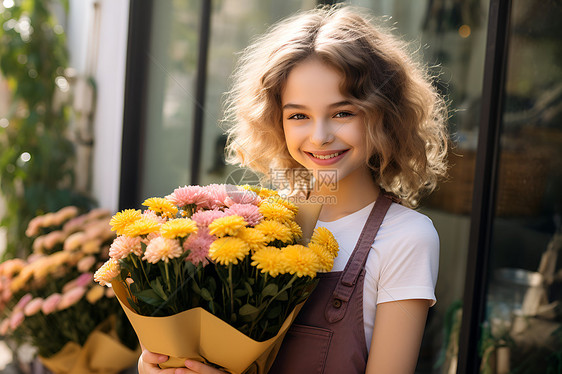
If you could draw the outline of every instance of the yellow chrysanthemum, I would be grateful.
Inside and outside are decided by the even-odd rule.
[[[95,304],[97,301],[103,297],[105,293],[105,289],[103,286],[99,285],[95,285],[86,293],[86,297],[87,301],[91,304]]]
[[[256,192],[261,199],[265,199],[264,200],[274,196],[278,196],[278,192],[270,189],[264,188],[260,188],[259,192]]]
[[[277,195],[276,197],[275,195],[270,197],[266,200],[269,202],[273,202],[282,205],[288,209],[296,215],[298,211],[298,207],[294,204],[287,200],[287,199]]]
[[[293,237],[292,234],[291,229],[287,226],[279,222],[270,220],[266,220],[259,223],[259,224],[254,227],[265,235],[267,243],[275,240],[279,240],[285,243],[291,242]]]
[[[241,239],[234,237],[224,237],[216,240],[210,245],[209,252],[209,257],[214,261],[222,265],[236,264],[249,254],[250,250],[248,244]]]
[[[240,187],[246,190],[251,191],[259,195],[259,194],[262,189],[262,187],[253,185],[241,185]]]
[[[111,230],[116,232],[118,235],[122,235],[125,228],[137,220],[141,218],[141,214],[140,210],[126,209],[116,214],[112,217],[110,221],[110,225],[112,226]]]
[[[89,240],[84,242],[81,247],[81,252],[85,254],[96,254],[101,252],[102,243],[100,239],[96,239],[92,240]]]
[[[327,228],[323,227],[319,227],[315,229],[311,238],[311,243],[319,244],[327,249],[331,253],[334,258],[338,256],[337,255],[339,250],[339,246],[336,240],[331,232]]]
[[[111,258],[106,262],[95,272],[94,277],[94,281],[98,282],[100,285],[105,286],[118,276],[120,272],[120,267],[118,261]]]
[[[26,262],[19,258],[15,258],[13,259],[7,260],[0,264],[0,276],[5,276],[9,278],[11,278],[16,274],[20,272],[26,265]]]
[[[320,268],[318,256],[310,249],[301,245],[291,245],[281,249],[281,260],[284,265],[284,272],[288,273],[292,275],[295,274],[299,277],[303,277],[307,276],[311,277],[315,277]]]
[[[261,270],[262,273],[268,273],[270,276],[275,277],[279,274],[282,274],[285,269],[285,265],[281,260],[281,252],[278,248],[272,247],[265,247],[255,252],[252,256],[252,261],[251,265]]]
[[[148,207],[152,211],[156,213],[160,213],[164,216],[170,218],[175,217],[178,211],[177,206],[170,201],[165,198],[154,197],[147,199],[143,202],[143,205]]]
[[[247,243],[252,251],[256,251],[262,249],[265,245],[267,241],[265,235],[260,231],[254,228],[250,228],[244,227],[239,230],[236,237],[241,239]]]
[[[45,278],[56,266],[54,259],[55,259],[55,255],[63,253],[69,255],[69,253],[61,251],[49,256],[44,257],[30,264],[30,267],[33,271],[33,277],[37,280],[41,280]]]
[[[161,235],[165,238],[174,239],[180,237],[185,237],[193,233],[197,233],[197,223],[188,218],[172,219],[161,226],[160,231]]]
[[[141,217],[123,229],[123,234],[130,237],[134,237],[142,235],[146,235],[150,233],[158,231],[160,227],[160,223],[152,219],[145,217]]]
[[[67,267],[72,260],[76,258],[76,252],[59,251],[53,254],[33,263],[33,264],[37,264],[34,271],[34,277],[37,279],[42,279],[48,274],[54,273],[58,271],[61,267]]]
[[[291,220],[285,223],[290,229],[294,239],[297,240],[301,239],[303,234],[302,231],[302,229],[295,221]]]
[[[15,293],[25,286],[28,281],[34,273],[35,265],[34,266],[33,263],[25,266],[20,272],[12,281],[10,284],[10,287],[11,291]]]
[[[221,217],[214,220],[209,226],[209,233],[218,237],[222,237],[228,235],[233,236],[237,234],[240,229],[246,226],[246,222],[244,221],[243,217],[236,215],[231,215],[229,216]]]
[[[317,271],[324,272],[328,272],[332,270],[334,262],[334,258],[328,249],[325,247],[315,243],[309,243],[308,247],[317,255],[319,263],[319,270]]]
[[[294,213],[284,206],[273,202],[262,202],[259,206],[259,212],[263,215],[265,219],[275,220],[283,223],[292,220],[294,217]]]

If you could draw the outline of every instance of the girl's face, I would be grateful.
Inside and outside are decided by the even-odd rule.
[[[317,181],[321,182],[333,177],[321,176],[319,172],[334,173],[338,182],[346,178],[359,181],[366,177],[370,178],[369,170],[366,164],[366,155],[367,151],[365,126],[363,114],[343,96],[339,89],[342,77],[338,71],[315,58],[310,58],[296,65],[289,74],[282,96],[283,125],[287,148],[292,157],[305,168],[312,170]]]

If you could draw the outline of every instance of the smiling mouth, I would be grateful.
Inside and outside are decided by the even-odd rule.
[[[344,150],[342,151],[338,151],[330,154],[326,154],[324,155],[310,152],[306,152],[315,158],[322,160],[325,160],[337,157],[344,153],[348,151],[349,150]]]

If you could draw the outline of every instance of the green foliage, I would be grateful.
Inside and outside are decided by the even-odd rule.
[[[307,277],[298,278],[297,275],[283,274],[273,277],[262,274],[259,269],[250,265],[251,261],[250,256],[246,256],[239,265],[194,265],[184,259],[190,251],[186,251],[182,257],[172,259],[167,263],[162,261],[155,264],[139,261],[131,254],[119,261],[121,269],[121,278],[131,277],[132,283],[126,282],[130,296],[128,300],[137,313],[148,316],[169,316],[196,306],[200,306],[253,339],[263,341],[275,336],[283,323],[295,306],[305,300],[316,286],[318,280]]]
[[[0,128],[0,189],[6,204],[6,212],[0,224],[8,230],[8,247],[3,258],[27,254],[30,250],[30,240],[23,235],[30,219],[45,212],[58,210],[64,206],[74,205],[84,208],[91,206],[91,201],[73,191],[74,178],[73,171],[74,151],[72,143],[65,135],[68,130],[70,107],[64,100],[65,92],[68,88],[64,75],[68,60],[65,36],[61,27],[52,15],[51,7],[59,2],[66,10],[68,5],[66,0],[22,0],[0,14],[0,72],[7,81],[12,95],[9,113],[1,113],[2,121]]]

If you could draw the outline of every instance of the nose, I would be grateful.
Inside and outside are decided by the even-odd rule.
[[[327,144],[333,141],[334,137],[333,130],[328,120],[321,119],[314,122],[312,130],[310,137],[310,142],[314,145],[323,146],[321,145]]]

